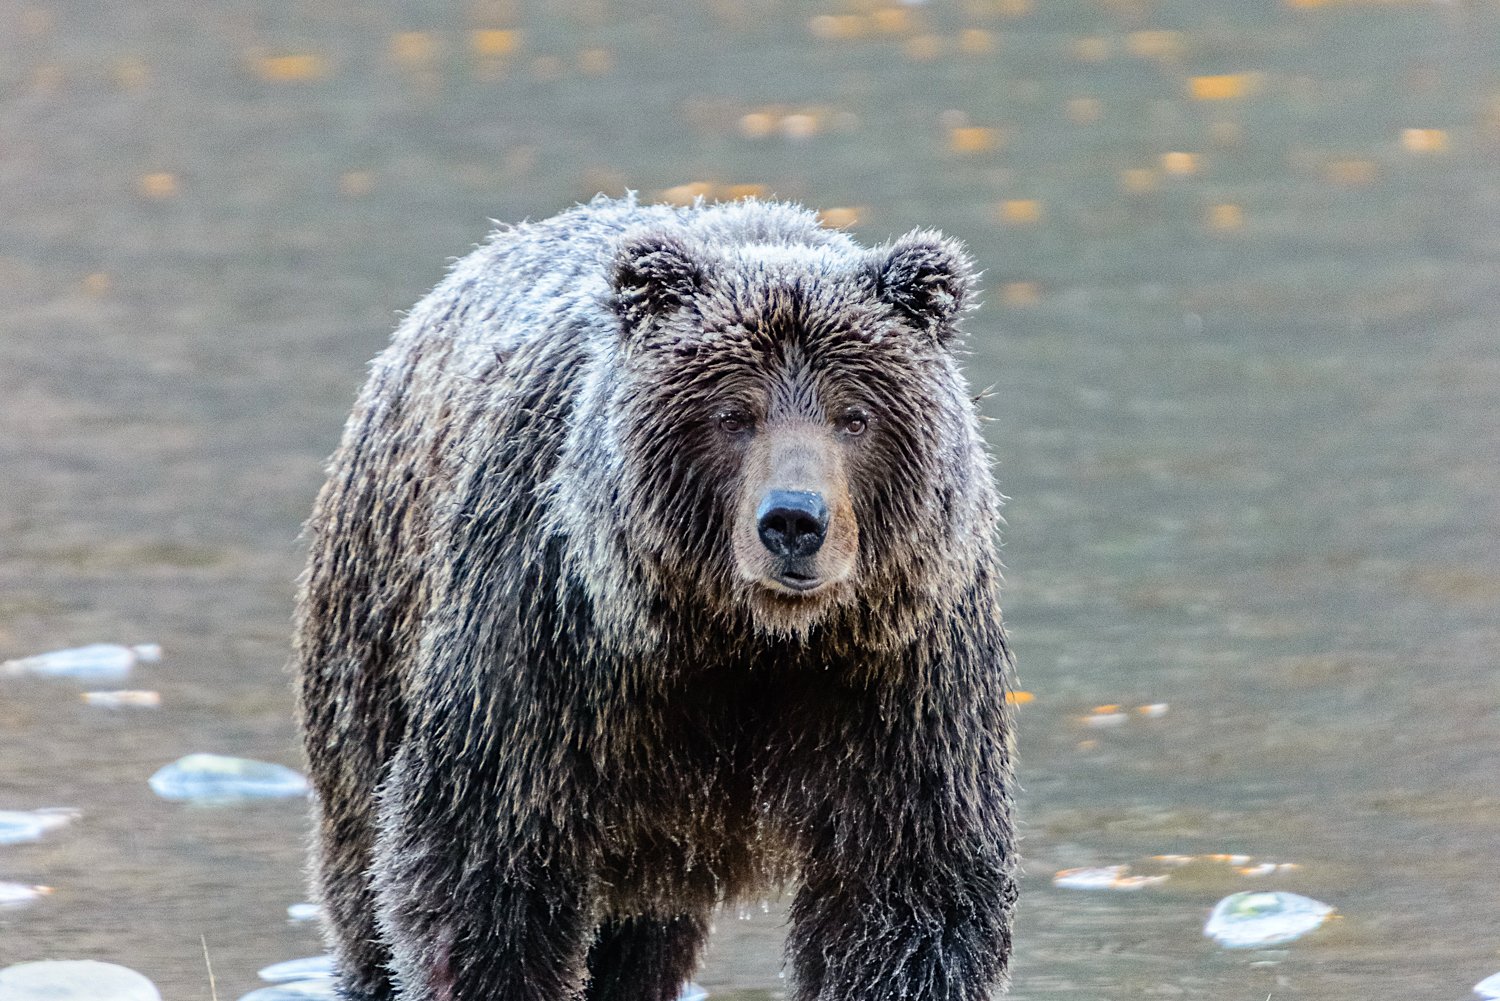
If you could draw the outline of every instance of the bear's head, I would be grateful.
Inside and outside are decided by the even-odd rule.
[[[917,231],[883,247],[865,251],[838,234],[818,241],[712,241],[683,231],[651,230],[627,236],[614,258],[609,301],[619,320],[620,361],[607,404],[621,461],[614,493],[618,528],[647,571],[659,606],[705,605],[727,625],[742,621],[758,632],[805,638],[818,625],[909,621],[952,574],[953,560],[971,558],[976,524],[987,533],[988,467],[976,434],[973,405],[953,356],[957,320],[971,298],[972,265],[960,245],[933,232]],[[986,480],[982,489],[965,486],[978,475]]]

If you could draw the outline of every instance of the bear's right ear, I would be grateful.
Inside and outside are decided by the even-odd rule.
[[[931,334],[940,345],[950,343],[955,335],[954,323],[970,303],[974,283],[973,262],[961,244],[934,231],[917,230],[909,233],[892,243],[871,251],[867,264],[877,297],[890,306],[910,324]]]
[[[705,272],[702,263],[680,236],[664,232],[649,232],[626,238],[614,257],[611,278],[614,308],[628,331],[643,321],[686,306],[704,285]]]

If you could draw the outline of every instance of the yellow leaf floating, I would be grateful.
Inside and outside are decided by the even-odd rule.
[[[1028,281],[1019,281],[1003,284],[1000,289],[1001,301],[1007,306],[1015,308],[1021,308],[1034,306],[1039,303],[1041,296],[1039,283]]]
[[[1374,182],[1376,175],[1376,166],[1372,161],[1363,159],[1345,159],[1329,162],[1325,169],[1325,175],[1328,181],[1337,185],[1351,187],[1366,186]]]
[[[819,212],[820,223],[827,228],[841,229],[856,225],[860,220],[863,209],[856,207],[830,207]]]
[[[1258,82],[1257,75],[1246,73],[1197,76],[1189,78],[1189,92],[1193,99],[1203,101],[1218,101],[1238,99],[1246,96],[1256,89]]]
[[[688,205],[700,198],[707,200],[715,200],[717,189],[713,183],[705,181],[692,181],[666,189],[660,192],[659,196],[661,200],[678,205]]]
[[[487,29],[477,29],[470,32],[470,49],[478,57],[502,57],[512,55],[520,49],[523,34],[517,30]]]
[[[1129,194],[1145,194],[1156,190],[1160,183],[1160,178],[1156,171],[1144,168],[1132,168],[1121,171],[1120,178],[1120,187]]]
[[[330,68],[327,60],[318,54],[303,53],[299,54],[273,55],[261,54],[253,57],[252,64],[255,72],[263,81],[277,83],[300,83],[317,81],[327,76]]]
[[[1071,868],[1057,871],[1053,878],[1053,884],[1061,888],[1086,890],[1133,891],[1161,884],[1167,880],[1167,875],[1133,875],[1129,865],[1113,865],[1109,866]]]
[[[741,117],[738,124],[741,134],[747,138],[757,139],[769,137],[776,129],[778,122],[777,118],[768,112],[750,112]]]
[[[428,67],[436,58],[438,51],[437,42],[430,33],[416,31],[397,32],[392,36],[389,49],[392,60],[403,67],[410,69],[419,69]]]
[[[1196,174],[1200,168],[1199,158],[1196,154],[1184,152],[1167,152],[1162,155],[1160,160],[1162,168],[1166,173],[1177,176],[1190,176]]]
[[[138,192],[148,198],[156,200],[163,200],[175,197],[178,193],[178,182],[176,176],[169,172],[155,172],[146,174],[139,178],[137,185]]]
[[[998,217],[1001,222],[1008,225],[1031,225],[1039,222],[1043,215],[1043,207],[1041,201],[1034,199],[1010,199],[1000,203],[998,207]]]
[[[949,145],[952,152],[960,154],[972,154],[994,150],[999,146],[1001,138],[999,130],[990,127],[974,126],[962,126],[949,129]]]
[[[877,30],[887,34],[903,34],[912,30],[913,26],[911,12],[905,7],[887,7],[874,10],[870,16]]]
[[[1110,727],[1117,726],[1126,722],[1128,717],[1120,705],[1114,704],[1107,704],[1094,707],[1089,713],[1079,718],[1079,722],[1089,727]]]
[[[811,138],[821,132],[821,123],[817,116],[806,113],[795,113],[784,116],[779,123],[781,132],[787,139],[800,140]]]
[[[1243,212],[1240,206],[1231,203],[1215,204],[1210,207],[1207,220],[1209,228],[1221,232],[1227,232],[1240,229],[1243,225]]]
[[[1446,130],[1433,128],[1407,128],[1401,132],[1401,144],[1408,152],[1424,155],[1431,155],[1445,153],[1449,151],[1449,137]]]

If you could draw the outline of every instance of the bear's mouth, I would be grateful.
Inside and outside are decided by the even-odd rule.
[[[819,577],[808,576],[789,569],[773,576],[770,581],[785,593],[789,593],[797,595],[807,595],[820,589],[825,582]]]

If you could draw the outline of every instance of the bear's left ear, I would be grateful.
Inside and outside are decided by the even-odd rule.
[[[936,231],[917,230],[907,234],[890,244],[872,251],[867,265],[878,298],[892,307],[915,327],[931,334],[941,345],[951,341],[954,334],[953,322],[969,303],[975,282],[972,260],[958,241],[946,238]]]
[[[610,277],[614,306],[627,330],[646,320],[687,305],[704,286],[705,274],[703,263],[680,236],[669,232],[651,231],[627,237],[620,246],[614,258]]]

